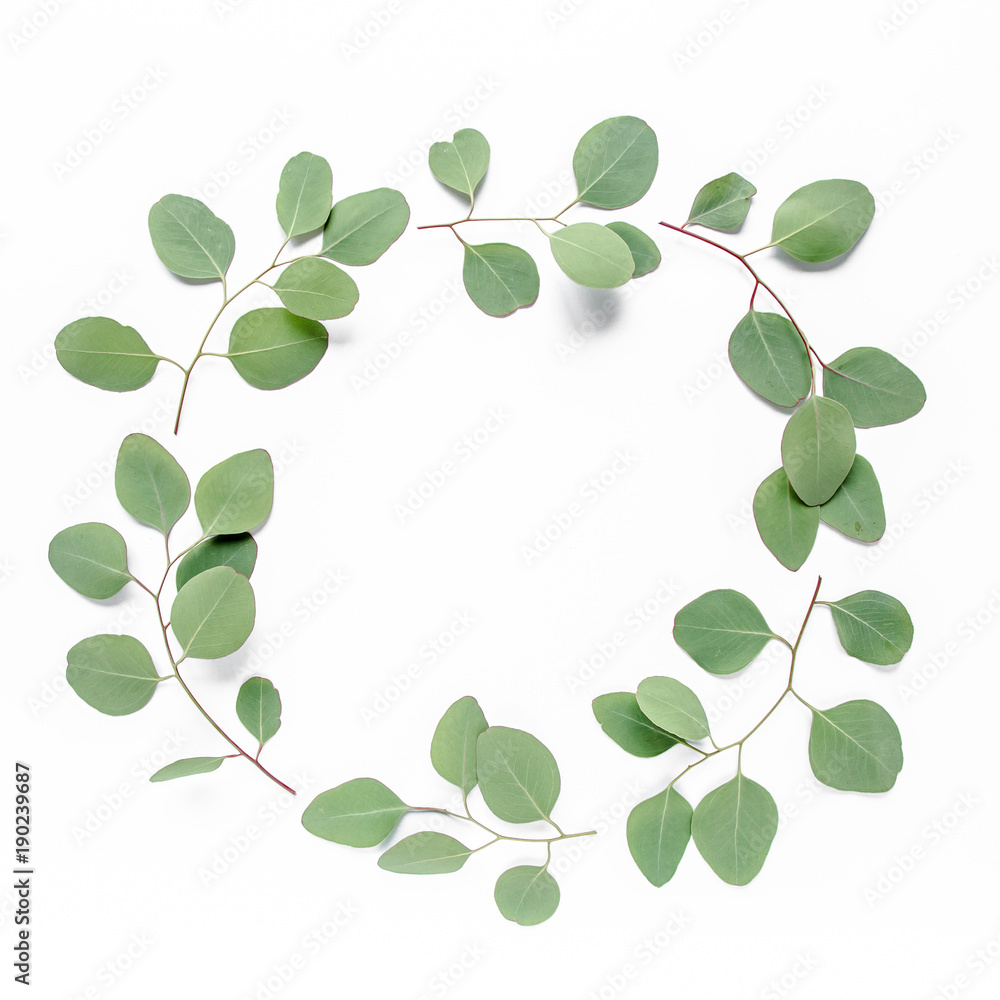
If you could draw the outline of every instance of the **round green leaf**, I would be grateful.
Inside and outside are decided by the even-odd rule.
[[[662,676],[653,676],[645,679],[638,685],[637,702],[640,709],[650,720],[667,732],[686,740],[698,740],[708,737],[710,731],[708,721],[703,707],[695,692],[676,679]]]
[[[700,854],[722,880],[733,885],[746,885],[760,872],[778,827],[778,811],[770,792],[739,772],[732,780],[708,793],[695,808],[692,821],[692,835]]]
[[[858,347],[847,351],[824,369],[823,382],[825,395],[838,401],[848,410],[856,427],[882,426],[906,420],[921,410],[926,399],[926,392],[920,379],[907,367],[890,354],[872,347]]]
[[[196,512],[205,535],[230,535],[251,531],[263,522],[270,513],[273,499],[273,465],[267,452],[260,448],[235,455],[213,467],[202,476],[196,487],[194,500]]]
[[[560,892],[557,882],[545,868],[525,865],[512,868],[500,874],[495,887],[494,897],[500,912],[507,919],[523,926],[532,926],[542,923],[553,915],[559,904]]]
[[[152,782],[159,782],[211,772],[217,770],[228,757],[222,756],[220,757],[197,757],[181,759],[165,766],[157,771],[148,779]]]
[[[269,390],[285,388],[309,374],[323,357],[328,345],[328,333],[321,323],[295,315],[283,308],[263,307],[249,312],[240,317],[233,326],[227,356],[243,379],[256,389]]]
[[[440,182],[473,200],[475,191],[487,171],[490,157],[490,147],[484,136],[475,129],[468,128],[456,131],[452,141],[433,142],[428,152],[428,164],[432,173]]]
[[[847,536],[866,542],[876,541],[884,533],[886,522],[883,500],[878,480],[870,463],[860,455],[856,455],[851,471],[831,499],[818,508],[819,516],[822,520]]]
[[[115,472],[116,493],[123,508],[139,521],[159,530],[166,536],[188,507],[191,494],[188,478],[174,457],[157,442],[144,434],[135,433],[127,436],[120,447]]]
[[[811,387],[812,372],[808,352],[800,336],[787,318],[778,314],[751,309],[740,321],[732,332],[729,343],[729,357],[735,371],[752,390],[768,400],[781,406],[794,406],[808,395]]]
[[[262,677],[252,677],[243,683],[238,693],[236,704],[237,715],[243,725],[259,744],[263,745],[274,736],[280,727],[281,703],[279,694],[270,680]]]
[[[203,202],[187,196],[168,194],[151,207],[148,218],[149,231],[155,251],[162,262],[174,273],[184,277],[196,279],[223,279],[234,256],[235,240],[231,228],[214,214]]]
[[[353,847],[373,847],[382,842],[393,830],[401,816],[408,811],[408,807],[385,785],[373,778],[360,778],[351,780],[319,794],[308,806],[302,816],[302,824],[307,831],[320,838]]]
[[[422,831],[405,838],[383,853],[378,860],[379,867],[390,872],[406,874],[439,874],[455,872],[461,868],[473,851],[450,836],[435,831]]]
[[[644,715],[639,707],[636,695],[629,692],[618,692],[601,695],[594,699],[592,707],[596,718],[605,733],[621,747],[632,755],[645,758],[657,756],[678,743],[676,738],[663,730]]]
[[[66,677],[71,687],[85,702],[104,714],[119,716],[133,713],[145,706],[152,697],[160,680],[150,655],[142,643],[129,635],[98,635],[84,639],[68,651]]]
[[[550,751],[535,737],[523,731],[504,727],[490,727],[479,736],[477,746],[477,771],[480,788],[487,806],[501,820],[514,823],[525,823],[548,819],[560,791],[560,777],[556,762]]]
[[[314,257],[305,257],[289,264],[277,279],[273,287],[286,308],[296,315],[314,320],[330,320],[344,317],[354,309],[359,297],[358,289],[353,279],[345,272],[334,264]]]
[[[750,208],[750,198],[758,192],[755,186],[736,173],[730,173],[707,183],[701,188],[694,200],[685,226],[695,224],[722,231],[735,229],[742,224]]]
[[[779,468],[762,482],[754,496],[753,509],[756,524],[762,541],[783,566],[794,572],[799,569],[811,551],[817,534],[821,508],[806,506],[793,491],[783,468]]]
[[[673,877],[691,837],[692,809],[690,804],[671,786],[658,794],[636,805],[630,813],[627,823],[627,839],[631,855],[642,874],[655,886],[660,887]]]
[[[789,419],[782,437],[781,446],[782,464],[794,491],[805,504],[812,506],[822,504],[829,500],[844,481],[854,462],[856,445],[854,426],[849,413],[839,402],[819,396],[811,396]]]
[[[533,258],[521,248],[503,243],[476,245],[465,244],[463,278],[466,290],[476,306],[488,315],[501,317],[534,303],[539,292],[539,275]]]
[[[645,232],[626,222],[618,221],[606,224],[606,227],[616,234],[625,242],[629,249],[633,259],[634,268],[632,277],[636,278],[644,276],[657,268],[661,261],[661,255],[654,241]]]
[[[408,204],[400,192],[389,188],[381,188],[353,195],[336,203],[324,230],[321,255],[347,265],[365,265],[373,263],[396,241],[405,229],[410,215]]]
[[[878,591],[866,590],[829,604],[840,641],[844,649],[852,656],[876,665],[890,665],[899,662],[912,645],[913,625],[907,610],[897,599]]]
[[[432,740],[430,753],[432,765],[439,775],[459,787],[465,796],[477,785],[477,742],[480,735],[489,727],[477,700],[469,695],[459,699],[449,707],[436,727]]]
[[[875,207],[874,198],[863,184],[849,180],[824,180],[811,183],[795,191],[780,205],[775,214],[770,246],[778,246],[797,259],[809,262],[823,262],[838,257],[851,249],[867,229],[874,215]]]
[[[600,208],[619,209],[635,203],[647,192],[655,176],[658,163],[658,147],[655,133],[645,122],[636,117],[622,116],[603,121],[586,132],[576,147],[573,158],[573,169],[578,187],[578,200]]]
[[[160,358],[154,354],[136,330],[105,317],[85,317],[68,324],[58,333],[54,344],[58,361],[69,374],[90,385],[109,391],[120,392],[133,391],[147,384],[152,378]]]
[[[564,273],[573,280],[588,287],[607,288],[620,286],[632,277],[635,264],[629,247],[621,237],[606,227],[595,223],[578,223],[562,228],[550,235],[550,246],[555,260]]]
[[[892,788],[903,765],[903,758],[900,733],[893,719],[880,705],[867,700],[853,700],[823,711],[814,708],[809,744],[809,756],[812,769],[818,780],[831,787],[842,790],[874,793],[887,791]]]
[[[252,631],[255,617],[255,603],[252,589],[246,578],[229,567],[218,566],[200,573],[182,587],[174,600],[171,611],[171,625],[185,656],[208,659],[218,658],[235,652],[246,640]]]
[[[254,569],[258,550],[256,542],[248,532],[234,535],[221,535],[209,538],[199,544],[184,556],[177,565],[176,576],[176,586],[178,591],[193,577],[215,566],[229,566],[249,579]]]
[[[76,591],[89,598],[106,599],[115,595],[132,579],[127,567],[127,553],[125,540],[118,531],[105,523],[89,522],[67,528],[59,532],[49,544],[48,557],[50,564],[59,577]]]
[[[704,669],[715,674],[728,674],[738,671],[751,662],[772,639],[778,638],[769,627],[758,608],[744,595],[731,589],[721,589],[708,592],[682,608],[675,617],[673,632],[675,641]]]
[[[323,226],[330,215],[332,199],[332,173],[329,163],[322,157],[309,152],[303,152],[290,159],[282,170],[276,202],[276,210],[279,222],[287,238],[311,232]]]

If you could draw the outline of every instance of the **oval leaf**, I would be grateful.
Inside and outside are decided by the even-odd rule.
[[[867,700],[854,700],[823,711],[814,708],[809,744],[809,757],[813,772],[821,782],[836,789],[871,793],[887,791],[892,788],[903,765],[903,759],[900,733],[893,719],[880,705]]]
[[[793,571],[798,570],[811,552],[817,534],[821,508],[806,506],[792,489],[784,469],[780,468],[764,480],[756,492],[753,502],[753,511],[758,531],[763,542],[782,565]]]
[[[811,183],[795,191],[780,205],[775,214],[770,246],[778,246],[797,259],[808,262],[823,262],[838,257],[851,249],[867,229],[874,215],[875,207],[874,198],[863,184],[849,180],[824,180]]]
[[[433,768],[446,780],[458,786],[466,796],[477,785],[477,740],[489,726],[476,699],[470,696],[464,696],[451,705],[438,724],[433,735],[430,754]]]
[[[768,400],[781,406],[794,406],[808,395],[811,387],[812,372],[808,352],[801,338],[789,320],[781,315],[751,309],[740,321],[732,332],[729,343],[729,357],[735,371],[752,390]]]
[[[637,702],[640,710],[657,725],[666,731],[685,740],[698,740],[709,736],[709,724],[703,707],[695,692],[676,679],[662,676],[653,676],[645,679],[638,685]]]
[[[504,727],[490,727],[479,736],[477,747],[477,770],[480,787],[487,806],[501,820],[514,823],[525,823],[548,819],[560,791],[559,771],[551,752],[535,737],[523,731]]]
[[[276,202],[276,210],[279,222],[287,238],[311,232],[325,225],[330,214],[332,201],[332,173],[329,163],[322,157],[309,152],[303,152],[290,159],[282,170]]]
[[[223,280],[234,255],[236,242],[231,228],[214,214],[202,201],[186,196],[172,194],[164,196],[149,210],[148,225],[154,249],[161,261],[174,273],[186,278]]]
[[[408,808],[393,792],[380,782],[371,778],[359,778],[351,780],[319,794],[308,806],[302,816],[302,823],[307,831],[320,838],[353,847],[372,847],[378,845],[389,835]]]
[[[553,915],[559,905],[560,891],[557,882],[545,868],[525,865],[512,868],[502,873],[495,886],[494,897],[500,912],[507,919],[523,926],[532,926],[542,923]]]
[[[201,478],[196,487],[194,500],[196,512],[205,535],[230,535],[251,531],[264,521],[270,513],[273,499],[273,465],[267,452],[260,448],[235,455],[210,469]]]
[[[252,631],[255,617],[255,603],[252,589],[246,578],[231,568],[222,566],[209,569],[196,576],[182,587],[174,600],[171,611],[171,625],[185,656],[208,659],[218,658],[235,652],[246,640]]]
[[[633,259],[634,268],[632,277],[636,278],[641,277],[655,270],[661,262],[661,255],[654,241],[646,233],[629,223],[619,221],[607,224],[606,227],[620,237],[628,247]]]
[[[738,671],[751,662],[772,639],[778,638],[769,627],[761,613],[749,598],[735,590],[721,589],[708,592],[682,608],[676,615],[673,630],[674,639],[701,667],[714,674],[728,674]]]
[[[135,433],[127,436],[120,447],[115,472],[115,488],[120,503],[127,512],[141,522],[159,530],[166,536],[189,506],[191,493],[188,478],[174,457],[157,442],[144,434]]]
[[[722,880],[733,885],[746,885],[760,872],[778,827],[778,811],[772,796],[765,788],[739,773],[732,780],[708,793],[696,807],[692,821],[692,836],[701,855]]]
[[[636,695],[627,691],[601,695],[594,699],[592,707],[596,718],[605,733],[628,753],[645,758],[657,756],[678,743],[676,738],[663,730],[644,715],[639,707]]]
[[[628,115],[604,120],[586,132],[576,147],[573,158],[573,169],[578,187],[578,200],[600,208],[611,209],[623,208],[639,200],[648,190],[655,176],[658,163],[658,147],[655,133],[643,120]]]
[[[866,542],[876,541],[884,533],[886,522],[883,500],[878,480],[870,463],[860,455],[856,455],[851,471],[831,499],[818,508],[820,519],[850,537]]]
[[[353,279],[335,264],[312,257],[305,257],[289,264],[277,279],[273,287],[286,308],[296,315],[314,320],[330,320],[344,317],[354,309],[359,297],[358,289]]]
[[[233,326],[227,356],[241,377],[256,389],[269,390],[285,388],[309,374],[324,356],[328,343],[328,333],[321,323],[295,315],[283,308],[265,307],[254,310],[240,317]]]
[[[178,564],[176,574],[176,587],[179,591],[194,576],[216,566],[229,566],[249,579],[254,569],[258,550],[256,542],[248,532],[234,535],[220,535],[205,540],[185,555]]]
[[[106,599],[115,595],[132,579],[127,567],[127,553],[125,540],[118,531],[106,524],[95,522],[89,522],[64,529],[53,538],[48,548],[48,559],[53,569],[62,580],[78,592],[89,598]]]
[[[854,462],[856,445],[854,426],[849,413],[840,403],[824,397],[812,396],[789,419],[782,437],[781,446],[782,465],[794,491],[805,504],[814,506],[827,502],[844,481]]]
[[[521,248],[503,243],[476,245],[465,244],[463,278],[466,290],[476,306],[488,315],[501,317],[534,303],[539,292],[539,275],[533,258]]]
[[[187,758],[176,761],[160,769],[148,778],[152,782],[159,782],[211,772],[217,770],[228,757],[199,757]]]
[[[691,836],[692,807],[671,785],[661,793],[637,804],[630,813],[627,823],[627,839],[631,855],[642,874],[655,886],[660,887],[673,877]]]
[[[920,411],[926,399],[926,392],[920,379],[907,367],[890,354],[872,347],[858,347],[847,351],[824,369],[824,394],[842,404],[849,411],[856,427],[880,426],[906,420]]]
[[[575,281],[588,287],[607,288],[620,286],[632,277],[635,264],[629,247],[621,237],[604,226],[593,223],[577,223],[563,228],[550,235],[550,246],[555,260],[566,275]]]
[[[130,714],[144,707],[152,697],[160,680],[150,655],[142,643],[128,635],[97,635],[85,639],[73,646],[67,654],[67,681],[73,689],[85,702],[104,714],[118,716]]]
[[[400,192],[389,188],[380,188],[351,196],[336,203],[324,230],[320,255],[347,265],[365,265],[373,263],[396,241],[405,229],[410,215],[408,204]]]
[[[133,391],[147,384],[152,378],[160,358],[154,354],[136,330],[105,317],[85,317],[68,324],[58,333],[54,344],[58,361],[69,374],[90,385],[109,391],[120,392]]]
[[[273,737],[280,727],[281,703],[279,694],[270,680],[262,677],[251,677],[242,684],[237,697],[236,706],[237,715],[241,722],[261,746]]]
[[[451,141],[433,142],[428,152],[428,165],[434,176],[445,185],[474,201],[474,192],[487,172],[490,156],[490,147],[484,136],[475,129],[468,128],[457,131]]]
[[[877,665],[890,665],[899,662],[912,645],[913,625],[907,610],[897,599],[878,591],[869,590],[860,592],[829,604],[841,644],[849,655]]]
[[[461,868],[473,851],[450,836],[435,831],[422,831],[405,838],[383,853],[378,860],[379,867],[390,872],[406,874],[439,874],[455,872]]]
[[[734,171],[708,183],[701,188],[694,200],[685,226],[695,224],[722,231],[735,229],[742,224],[750,208],[750,198],[758,192],[755,186]]]

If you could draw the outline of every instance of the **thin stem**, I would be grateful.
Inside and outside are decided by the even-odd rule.
[[[479,217],[475,218],[467,217],[450,223],[419,225],[416,230],[426,230],[440,228],[448,228],[453,229],[460,225],[471,222],[541,222],[546,221],[559,223],[563,225],[557,215],[552,217]],[[563,214],[568,209],[564,209],[559,215]]]
[[[408,806],[409,811],[419,811],[432,812],[471,822],[496,838],[491,844],[499,840],[506,840],[527,843],[541,843],[550,844],[563,840],[596,835],[596,830],[567,834],[550,818],[545,818],[558,832],[558,836],[547,838],[533,838],[519,837],[500,833],[487,826],[472,816],[466,806],[466,816],[441,807],[420,807]]]

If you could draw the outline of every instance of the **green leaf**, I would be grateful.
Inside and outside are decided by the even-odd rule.
[[[754,392],[780,406],[794,406],[810,393],[812,375],[808,352],[800,336],[787,318],[776,313],[762,312],[751,309],[740,321],[732,332],[729,343],[729,355],[733,368],[739,376]]]
[[[320,255],[347,265],[365,265],[373,263],[397,240],[405,229],[410,215],[408,204],[400,192],[389,188],[381,188],[350,196],[336,203],[324,230]]]
[[[371,778],[359,778],[351,780],[319,794],[307,807],[302,817],[302,824],[307,831],[320,838],[353,847],[375,847],[391,833],[401,816],[409,810],[406,804],[381,782]]]
[[[856,455],[852,468],[845,480],[831,498],[819,508],[819,517],[826,523],[850,537],[866,542],[876,541],[884,533],[886,522],[883,500],[879,484],[871,464],[860,455]]]
[[[856,445],[854,426],[849,413],[840,403],[824,397],[812,396],[790,417],[783,434],[781,444],[782,463],[792,487],[804,504],[814,506],[827,502],[844,481],[854,462]]]
[[[241,722],[259,744],[263,745],[273,737],[280,727],[281,703],[279,694],[270,680],[260,677],[252,677],[243,683],[238,693],[236,704],[237,715]]]
[[[550,246],[555,260],[564,273],[573,280],[588,287],[601,288],[617,287],[628,281],[633,276],[634,260],[628,246],[622,238],[606,227],[595,223],[578,223],[562,228],[550,235]]]
[[[355,282],[348,274],[334,264],[314,257],[305,257],[289,264],[279,276],[273,287],[286,308],[296,315],[314,320],[328,320],[342,318],[353,310],[359,298],[359,292]]]
[[[487,172],[490,156],[490,147],[484,136],[475,129],[468,128],[456,131],[452,141],[434,142],[428,152],[428,165],[434,176],[443,184],[474,201],[475,190]]]
[[[201,478],[195,490],[195,509],[205,535],[230,535],[251,531],[263,522],[270,513],[273,497],[273,465],[267,452],[260,448],[235,455],[208,470]]]
[[[283,308],[263,307],[246,313],[237,320],[232,329],[227,356],[241,377],[256,389],[269,390],[285,388],[309,374],[324,356],[328,343],[328,333],[321,323],[295,315]]]
[[[831,610],[841,644],[849,655],[877,665],[890,665],[899,662],[912,645],[913,626],[908,612],[898,600],[882,592],[866,590],[827,604]]]
[[[738,671],[751,662],[772,639],[779,638],[770,628],[754,603],[742,593],[729,589],[721,589],[708,592],[685,606],[676,614],[673,632],[675,641],[704,669],[715,674],[728,674]]]
[[[629,249],[633,259],[634,268],[632,277],[636,278],[641,277],[655,270],[661,262],[661,255],[654,241],[645,232],[626,222],[618,221],[606,224],[606,227],[616,234],[625,242]]]
[[[246,578],[229,567],[218,566],[200,573],[182,587],[173,602],[170,620],[174,633],[181,645],[183,656],[207,659],[219,658],[235,652],[248,638],[253,628],[255,616],[255,603],[252,589]]]
[[[178,564],[176,574],[176,586],[178,590],[196,575],[216,566],[229,566],[249,579],[255,566],[258,548],[256,542],[249,533],[221,535],[207,539],[199,544],[184,556]]]
[[[378,860],[379,867],[390,872],[406,874],[439,874],[455,872],[460,869],[473,851],[450,836],[435,831],[422,831],[405,838],[383,853]]]
[[[821,262],[831,260],[849,251],[866,231],[874,215],[875,207],[874,198],[864,185],[852,180],[824,180],[811,183],[795,191],[780,205],[775,214],[770,246],[778,246],[797,259],[808,262]]]
[[[853,700],[823,711],[814,708],[809,744],[809,757],[813,772],[821,782],[836,789],[871,793],[887,791],[892,788],[903,765],[903,756],[899,730],[890,715],[879,704],[866,700]]]
[[[140,433],[127,435],[120,448],[115,471],[116,494],[123,508],[139,521],[161,531],[165,537],[187,509],[191,494],[189,481],[183,470],[171,454],[152,438]]]
[[[159,782],[211,772],[217,770],[228,757],[222,756],[220,757],[197,757],[181,759],[163,767],[149,777],[149,781],[154,782]]]
[[[798,570],[811,552],[817,533],[822,508],[804,505],[792,488],[783,468],[779,468],[765,479],[757,489],[753,502],[753,510],[756,524],[762,541],[783,566],[793,571]]]
[[[287,237],[302,235],[324,226],[330,214],[332,201],[332,171],[328,162],[322,157],[309,152],[303,152],[290,159],[282,170],[276,202],[276,210],[279,222]]]
[[[154,249],[161,261],[174,273],[186,278],[223,280],[235,253],[235,240],[231,228],[214,214],[202,201],[186,196],[171,194],[163,197],[149,210],[148,225]]]
[[[478,760],[477,769],[480,788],[487,806],[501,820],[514,823],[525,823],[548,819],[560,791],[559,771],[551,752],[535,737],[520,730],[503,727],[489,727],[479,737],[477,747]]]
[[[478,245],[464,244],[463,278],[466,290],[476,306],[488,315],[502,317],[534,303],[539,292],[539,275],[533,258],[521,248],[504,243]]]
[[[750,198],[758,192],[755,186],[735,172],[731,172],[708,183],[701,188],[694,200],[685,226],[695,224],[722,231],[735,229],[742,224],[750,208]]]
[[[693,811],[692,835],[700,854],[722,880],[733,885],[746,885],[760,872],[778,827],[778,811],[770,792],[739,772],[732,780],[708,793]]]
[[[848,350],[824,369],[823,384],[825,395],[838,401],[848,410],[856,427],[882,426],[906,420],[920,411],[926,399],[926,392],[920,379],[907,367],[890,354],[872,347],[859,347]]]
[[[58,361],[69,374],[88,384],[104,390],[118,392],[133,391],[145,385],[152,379],[160,358],[152,352],[142,337],[132,328],[105,317],[85,317],[68,324],[57,335],[54,344]]]
[[[605,733],[628,753],[645,758],[657,756],[678,743],[676,738],[663,730],[644,715],[639,707],[636,695],[628,691],[599,695],[593,702],[594,715]]]
[[[645,679],[638,685],[637,702],[641,711],[658,726],[668,732],[685,740],[697,740],[709,737],[709,724],[703,707],[696,693],[679,681],[671,677],[653,676]]]
[[[127,553],[125,540],[118,531],[106,524],[95,522],[89,522],[67,528],[56,534],[49,545],[48,554],[49,563],[60,578],[76,591],[89,598],[106,599],[115,595],[132,579],[127,567]]]
[[[573,158],[573,169],[578,187],[578,201],[606,209],[619,209],[635,203],[647,192],[655,176],[658,163],[658,148],[655,133],[643,120],[628,115],[604,120],[586,132],[576,147]]]
[[[631,855],[642,874],[655,886],[660,887],[673,877],[691,836],[692,806],[671,786],[658,794],[637,804],[630,813],[627,823],[627,839]]]
[[[500,913],[507,919],[523,926],[534,926],[550,918],[557,909],[560,898],[560,890],[554,877],[543,867],[523,865],[509,869],[501,874],[496,883],[494,897]]]
[[[72,647],[67,654],[67,681],[73,689],[85,702],[104,714],[119,716],[133,713],[145,706],[152,697],[160,680],[149,653],[140,641],[128,635],[98,635],[84,639]]]
[[[439,775],[459,787],[465,796],[477,785],[477,742],[480,735],[489,727],[477,700],[469,695],[459,699],[450,706],[436,727],[432,740],[430,753],[432,765]]]

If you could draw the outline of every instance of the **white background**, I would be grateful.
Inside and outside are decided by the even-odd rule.
[[[3,542],[5,761],[28,760],[34,780],[34,985],[39,997],[602,997],[977,997],[997,995],[1000,947],[994,723],[997,682],[995,479],[997,9],[985,0],[878,2],[509,2],[492,7],[446,0],[323,3],[307,0],[39,3],[5,6],[3,80],[8,109],[0,252],[7,281],[3,394],[9,436]],[[816,785],[807,764],[808,715],[789,704],[746,747],[744,770],[771,790],[785,819],[761,875],[746,889],[721,884],[691,845],[673,882],[657,891],[634,868],[624,839],[627,809],[663,786],[683,758],[633,759],[600,733],[589,701],[662,672],[697,688],[726,740],[742,735],[785,682],[781,648],[730,680],[707,676],[672,643],[672,615],[705,590],[730,586],[751,595],[774,627],[792,637],[820,573],[827,599],[874,587],[901,598],[917,625],[913,650],[893,672],[847,658],[820,608],[800,652],[800,690],[821,706],[869,696],[899,720],[906,757],[896,788],[883,797],[840,793]],[[189,680],[233,731],[235,689],[259,662],[283,695],[283,725],[263,759],[302,791],[294,801],[241,761],[208,776],[151,786],[143,775],[172,758],[221,752],[221,743],[175,687],[166,686],[143,712],[116,720],[97,714],[65,687],[64,652],[83,636],[125,627],[160,655],[152,608],[135,587],[102,604],[78,597],[46,565],[47,540],[67,524],[104,519],[125,533],[136,575],[153,578],[161,563],[157,537],[118,508],[110,472],[122,436],[140,428],[167,445],[193,478],[234,452],[264,446],[280,465],[273,516],[259,534],[256,632],[232,658],[190,666]],[[905,357],[927,385],[928,404],[915,420],[858,434],[883,483],[890,535],[867,549],[824,528],[805,567],[791,575],[766,553],[746,512],[756,485],[777,466],[783,415],[746,391],[724,361],[728,334],[745,310],[751,285],[736,261],[655,224],[682,221],[698,187],[738,169],[760,189],[742,232],[724,239],[743,251],[767,242],[773,210],[796,187],[827,176],[861,179],[879,196],[881,211],[856,251],[831,267],[800,267],[773,250],[756,258],[826,359],[865,344]],[[218,285],[189,287],[166,272],[149,245],[145,213],[166,192],[200,195],[237,233],[233,285],[257,273],[281,242],[273,200],[282,164],[305,148],[332,162],[336,198],[386,184],[404,190],[412,225],[381,262],[355,273],[362,297],[313,375],[281,393],[252,390],[220,359],[197,367],[178,439],[170,433],[180,374],[165,364],[147,388],[119,396],[74,381],[51,359],[54,334],[90,309],[136,327],[154,348],[187,363],[218,301]],[[540,853],[503,844],[475,856],[460,874],[423,879],[382,873],[375,856],[309,837],[298,821],[312,795],[354,776],[376,775],[411,803],[444,804],[452,792],[429,766],[429,739],[444,708],[465,693],[477,696],[490,722],[528,729],[554,750],[563,776],[556,817],[566,829],[603,832],[555,852],[563,903],[548,924],[524,929],[502,920],[491,898],[497,874]],[[537,306],[500,322],[452,292],[462,261],[451,234],[414,227],[460,217],[461,203],[429,177],[423,149],[463,126],[484,132],[494,155],[476,207],[487,215],[543,214],[572,200],[571,152],[589,126],[620,113],[644,117],[659,135],[661,168],[647,198],[619,214],[654,234],[665,259],[656,274],[619,292],[588,292],[560,274],[532,227],[479,226],[476,240],[511,239],[535,253],[543,280]],[[528,562],[522,548],[623,450],[631,465],[544,555]],[[414,515],[401,520],[395,508],[498,408],[503,424]],[[476,622],[433,663],[420,650],[463,613]],[[692,801],[733,772],[722,759],[683,783]],[[261,288],[223,320],[208,349],[224,350],[230,320],[269,298]],[[629,639],[599,671],[579,671],[619,629]],[[11,893],[0,891],[5,956],[12,940]],[[197,535],[193,510],[174,531],[178,544]],[[653,611],[639,630],[623,624],[647,600]],[[394,680],[416,661],[421,673],[403,692]],[[87,135],[105,118],[111,126],[88,152]],[[382,350],[410,339],[388,366]],[[575,221],[609,216],[576,208]]]

